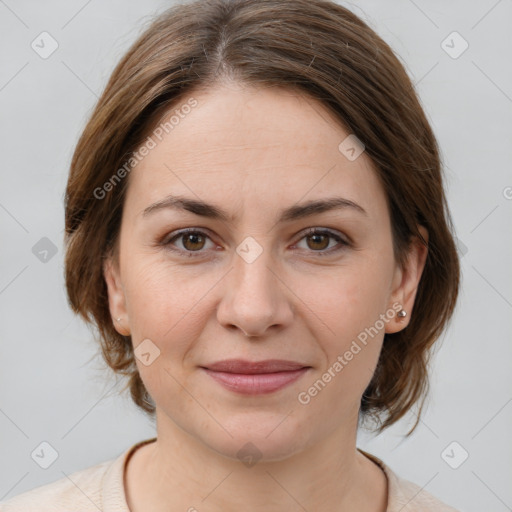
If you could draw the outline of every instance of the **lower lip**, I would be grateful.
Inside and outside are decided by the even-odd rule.
[[[263,374],[238,374],[223,372],[219,372],[204,368],[205,372],[227,389],[243,394],[253,395],[270,393],[281,389],[297,380],[307,372],[308,368],[302,368],[297,370]]]

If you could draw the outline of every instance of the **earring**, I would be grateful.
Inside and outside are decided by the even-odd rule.
[[[407,316],[407,312],[406,311],[402,309],[403,310],[401,310],[397,313],[397,317],[399,317],[401,319],[405,318]]]
[[[122,318],[123,317],[120,317],[115,320],[118,322],[120,322]]]

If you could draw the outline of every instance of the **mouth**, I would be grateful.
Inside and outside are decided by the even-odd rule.
[[[253,362],[239,359],[231,359],[217,362],[201,368],[218,383],[227,389],[242,394],[247,394],[251,395],[272,393],[285,387],[293,383],[305,374],[311,367],[295,361],[277,360],[269,360]]]

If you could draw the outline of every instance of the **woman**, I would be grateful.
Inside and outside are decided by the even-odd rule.
[[[386,43],[349,10],[326,0],[202,0],[173,7],[160,16],[135,43],[115,69],[79,141],[73,157],[66,194],[66,285],[73,310],[97,326],[104,358],[114,371],[126,374],[133,401],[156,420],[157,436],[134,445],[119,457],[8,500],[1,510],[101,510],[146,511],[307,510],[380,512],[454,510],[414,484],[398,477],[381,460],[356,448],[357,426],[367,419],[382,432],[424,399],[427,383],[426,364],[429,352],[452,316],[459,285],[459,264],[446,202],[436,141],[405,71]]]

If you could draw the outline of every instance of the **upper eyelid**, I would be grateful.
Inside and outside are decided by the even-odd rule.
[[[348,245],[352,245],[352,240],[348,236],[331,228],[319,226],[314,226],[302,229],[297,235],[298,237],[294,245],[310,234],[318,233],[322,234],[326,234],[334,238],[338,238],[341,240],[337,243]],[[211,241],[215,243],[208,228],[197,227],[191,227],[189,228],[184,228],[165,236],[162,240],[162,245],[168,245],[173,240],[178,239],[188,233],[199,233],[208,237]],[[201,251],[185,251],[190,253],[197,252],[203,252]],[[177,250],[183,250],[182,248]]]
[[[331,237],[336,237],[340,238],[343,242],[348,244],[352,243],[352,242],[349,236],[343,233],[338,231],[331,228],[323,227],[309,227],[311,228],[306,228],[299,233],[300,236],[303,237],[310,233],[314,233],[318,232],[322,234],[327,234],[333,236]],[[303,238],[298,239],[300,240]]]

